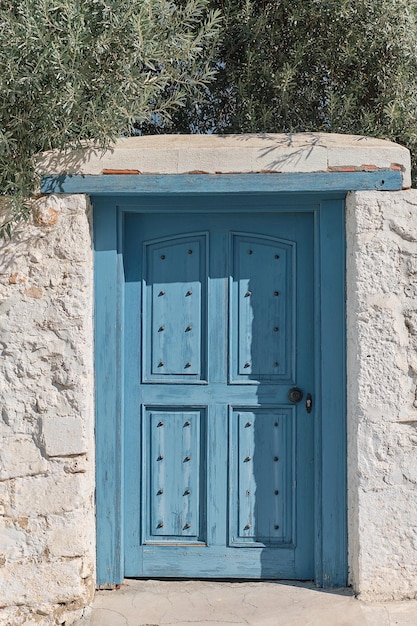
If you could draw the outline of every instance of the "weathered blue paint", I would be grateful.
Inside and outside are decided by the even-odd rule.
[[[202,214],[181,214],[181,198],[176,198],[176,215],[129,213],[124,218],[124,259],[130,290],[135,290],[135,299],[125,299],[126,357],[125,368],[136,381],[126,380],[125,396],[131,395],[130,412],[125,411],[125,481],[128,489],[135,484],[125,515],[125,572],[127,576],[171,575],[187,577],[235,577],[240,559],[244,558],[246,570],[238,572],[241,578],[314,578],[313,433],[314,416],[307,414],[304,402],[292,407],[288,400],[288,390],[298,384],[307,392],[314,392],[313,216],[306,206],[304,213],[291,213],[228,215],[226,198],[222,198],[225,214],[210,213],[211,202],[201,202]],[[136,460],[142,454],[142,467],[139,475]],[[228,359],[228,345],[234,346]],[[138,536],[139,519],[143,530]]]
[[[345,325],[342,321],[345,316],[345,246],[339,242],[344,240],[344,214],[340,209],[340,204],[334,201],[322,200],[320,214],[319,262],[321,270],[320,311],[320,369],[322,373],[320,382],[321,414],[321,424],[317,424],[321,432],[321,455],[319,455],[322,496],[321,532],[322,566],[318,582],[324,586],[342,586],[346,584],[347,558],[346,540],[347,534],[346,477],[346,443],[342,450],[334,443],[344,441],[346,437],[346,384]]]
[[[119,583],[124,576],[122,548],[122,508],[123,502],[121,460],[123,452],[122,422],[122,335],[121,314],[122,292],[121,259],[118,253],[117,234],[117,215],[112,202],[102,201],[100,208],[100,218],[94,221],[95,270],[94,274],[95,288],[95,356],[96,390],[95,398],[96,408],[96,446],[99,462],[96,463],[96,489],[97,527],[98,583],[102,587],[111,587]]]
[[[98,570],[99,584],[118,584],[124,576],[202,576],[312,578],[325,586],[346,584],[346,532],[344,335],[343,196],[287,194],[230,194],[196,197],[158,194],[152,197],[93,198],[95,227],[96,297],[97,456]],[[198,274],[187,275],[187,265],[173,266],[171,283],[199,280],[207,269],[212,283],[207,303],[212,303],[205,323],[202,313],[205,295],[201,291],[200,306],[187,312],[200,320],[199,332],[192,338],[170,344],[158,337],[156,328],[145,329],[143,351],[138,339],[141,322],[142,268],[157,249],[161,255],[189,243],[188,236],[200,246]],[[284,355],[283,366],[265,367],[256,343],[266,341],[246,304],[248,283],[244,284],[248,249],[267,251],[270,245],[279,246],[286,264],[284,288],[292,289],[294,248],[307,254],[297,271],[310,259],[311,274],[301,279],[291,305],[276,310],[284,317],[287,331],[276,345]],[[210,228],[223,220],[235,234],[220,249],[229,250],[210,265]],[[294,409],[285,398],[289,386],[313,387],[314,412],[306,414],[303,402]],[[180,440],[181,456],[200,457],[200,467],[210,467],[210,481],[200,472],[176,467],[175,448],[166,444],[174,438]],[[172,309],[162,309],[145,282],[145,313],[154,322]],[[282,497],[276,508],[268,509],[267,482],[259,483],[259,475],[270,473]],[[301,359],[294,361],[294,341],[311,356],[303,361],[313,363],[315,382],[299,372]],[[227,319],[227,295],[235,320],[229,346],[225,330],[214,332],[214,320]],[[266,460],[275,444],[286,457],[275,477]],[[255,473],[237,455],[236,445],[248,448],[247,457],[262,453]],[[152,350],[163,350],[170,360],[166,374],[160,374]],[[308,469],[299,471],[296,493],[306,495],[307,509],[301,516],[303,503],[295,498],[290,482],[305,462]],[[189,502],[178,507],[179,487],[185,479],[191,482]],[[181,356],[188,348],[194,356],[188,377],[179,368]],[[251,341],[256,370],[248,374],[238,355],[246,357]],[[169,470],[161,473],[153,452],[163,445]],[[167,497],[160,502],[152,487],[161,481],[178,486],[160,494]],[[307,322],[290,327],[294,312],[305,305]],[[178,515],[158,529],[159,517],[175,505]],[[270,271],[254,273],[266,297]],[[299,557],[289,538],[305,538],[307,549]],[[171,420],[168,440],[158,425],[166,414]],[[225,287],[228,258],[233,260],[229,293]],[[259,485],[258,506],[250,498],[254,482]],[[299,245],[294,246],[306,220],[311,222]],[[254,518],[256,523],[244,531],[239,520]],[[247,422],[258,425],[255,436],[244,430]],[[272,231],[274,220],[293,231]],[[157,283],[161,279],[151,261],[151,278]],[[219,373],[227,368],[228,385],[221,382]],[[190,513],[190,528],[177,524]],[[169,559],[164,556],[160,543],[169,544]],[[308,321],[310,303],[315,312],[312,326]],[[120,521],[122,504],[126,528],[122,533]],[[262,304],[259,309],[266,316],[272,305]],[[272,353],[273,339],[264,351],[267,359]],[[271,528],[271,518],[279,519],[279,529]],[[126,428],[122,445],[121,411]],[[175,344],[179,347],[172,357],[168,347]],[[265,217],[269,227],[256,230]],[[124,372],[124,398],[118,395],[123,386],[121,368]],[[179,282],[174,274],[179,271],[186,275]],[[190,421],[190,430],[183,436],[185,422]],[[123,343],[122,325],[125,329],[124,356],[121,347]],[[222,229],[214,226],[220,243]],[[138,249],[140,239],[144,244],[144,254]],[[225,571],[218,563],[228,561]],[[225,420],[224,406],[230,406]],[[121,550],[127,557],[121,564]]]
[[[229,500],[230,521],[229,526],[229,546],[241,547],[285,546],[296,542],[294,535],[296,524],[294,503],[296,472],[296,457],[297,451],[295,430],[297,421],[297,411],[295,406],[282,406],[278,409],[261,407],[252,409],[230,409],[229,440],[230,479]],[[311,531],[314,524],[312,498],[305,494],[301,497],[310,504],[305,513],[310,519]],[[311,555],[311,577],[313,577],[313,560]],[[312,456],[312,441],[311,443],[310,456]]]
[[[66,175],[44,176],[41,187],[42,193],[85,193],[97,196],[121,196],[143,194],[168,194],[233,193],[322,192],[340,192],[352,190],[402,190],[402,174],[399,170],[387,170],[369,171],[301,173],[210,174],[130,175]]]

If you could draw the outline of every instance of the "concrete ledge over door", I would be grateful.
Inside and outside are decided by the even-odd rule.
[[[221,135],[156,135],[121,139],[111,148],[103,149],[89,145],[83,150],[45,153],[39,160],[39,172],[50,175],[72,175],[95,176],[106,174],[182,174],[188,173],[219,174],[266,172],[283,173],[341,172],[374,172],[378,170],[392,170],[402,172],[402,188],[411,187],[411,167],[409,150],[390,141],[360,136],[323,133],[301,133],[297,134]]]

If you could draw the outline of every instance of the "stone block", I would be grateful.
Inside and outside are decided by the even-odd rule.
[[[83,557],[89,549],[90,555],[94,555],[94,515],[86,513],[85,511],[66,513],[64,516],[60,515],[48,515],[47,520],[48,529],[45,534],[46,536],[46,547],[50,556],[58,559],[63,557],[66,558]]]
[[[18,561],[28,554],[28,549],[25,531],[24,532],[13,527],[4,527],[0,529],[0,561],[7,563]]]
[[[11,564],[0,569],[0,607],[24,605],[34,608],[41,605],[64,603],[75,603],[79,601],[87,603],[90,599],[90,591],[81,575],[83,564],[82,559],[74,559],[69,561],[56,561],[39,563],[35,562],[29,562],[18,564]]]
[[[26,436],[17,436],[13,437],[7,437],[0,450],[0,480],[26,476],[33,476],[45,473],[47,469],[47,461],[42,456],[32,437]]]
[[[75,417],[60,417],[42,417],[42,440],[45,452],[49,457],[81,455],[86,453],[87,449],[83,425],[80,419]]]
[[[66,527],[64,528],[57,528],[51,532],[48,541],[47,546],[50,554],[55,557],[72,557],[83,556],[87,545],[85,529],[81,527]]]
[[[5,515],[14,517],[46,515],[56,513],[60,514],[81,508],[91,493],[86,484],[85,474],[65,474],[61,476],[44,476],[17,478],[14,483],[10,499],[10,503],[5,505]]]

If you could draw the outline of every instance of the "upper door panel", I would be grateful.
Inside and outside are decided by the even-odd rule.
[[[144,284],[143,289],[144,296],[143,339],[144,350],[143,357],[143,382],[192,383],[205,381],[207,377],[206,352],[207,334],[206,324],[207,278],[207,250],[208,246],[206,234],[189,235],[143,243]]]

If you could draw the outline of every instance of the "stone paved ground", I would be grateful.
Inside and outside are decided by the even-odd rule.
[[[365,603],[356,599],[350,590],[320,590],[307,583],[242,582],[172,581],[143,581],[129,580],[118,591],[102,591],[97,594],[92,608],[83,619],[78,621],[75,626],[231,626],[417,626],[417,600],[385,603]]]

